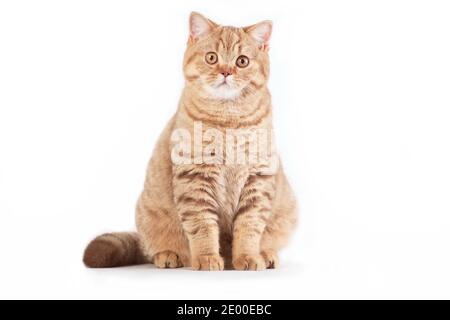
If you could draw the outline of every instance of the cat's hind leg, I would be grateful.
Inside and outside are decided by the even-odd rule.
[[[190,260],[188,243],[183,231],[180,223],[174,211],[159,207],[155,207],[151,209],[146,205],[139,203],[137,208],[137,212],[136,216],[138,232],[142,241],[143,251],[150,261],[158,268],[173,268],[186,267],[190,266]]]
[[[295,208],[291,207],[287,208],[283,208],[275,207],[272,216],[268,222],[261,238],[260,247],[260,253],[266,264],[266,268],[270,269],[277,268],[279,264],[278,252],[286,245],[294,227],[296,222]]]
[[[156,253],[153,257],[153,262],[157,268],[176,268],[183,267],[184,265],[177,253],[176,254],[175,252],[168,250]]]
[[[261,254],[265,262],[267,270],[268,269],[273,269],[278,268],[279,264],[279,260],[277,252],[271,249],[262,249]]]

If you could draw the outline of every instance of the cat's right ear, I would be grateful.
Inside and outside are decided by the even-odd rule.
[[[200,39],[206,36],[214,30],[218,25],[197,12],[192,12],[189,19],[189,28],[190,32],[189,41],[190,43],[194,43]]]

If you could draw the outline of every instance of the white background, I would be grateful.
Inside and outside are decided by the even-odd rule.
[[[16,1],[0,2],[0,298],[233,298],[237,299],[330,298],[450,298],[450,146],[450,5],[448,1],[144,1]],[[271,81],[277,137],[288,174],[298,196],[301,209],[300,224],[289,247],[282,254],[281,269],[261,272],[195,272],[187,269],[161,270],[148,266],[103,270],[87,270],[80,261],[87,241],[101,232],[131,230],[134,226],[134,205],[143,184],[146,165],[159,133],[176,108],[183,82],[181,63],[188,32],[187,21],[190,10],[196,10],[223,24],[243,26],[268,18],[275,22],[271,47]]]

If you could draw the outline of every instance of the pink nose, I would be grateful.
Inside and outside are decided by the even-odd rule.
[[[232,74],[228,72],[221,72],[221,73],[225,78],[230,75]]]

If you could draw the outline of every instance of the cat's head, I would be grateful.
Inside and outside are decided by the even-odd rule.
[[[271,21],[263,21],[251,26],[240,28],[219,25],[206,18],[198,13],[192,12],[189,20],[190,32],[188,44],[184,60],[184,72],[187,83],[201,95],[211,99],[226,100],[233,100],[244,94],[251,93],[257,91],[265,86],[269,75],[269,66],[268,49],[272,26]]]

